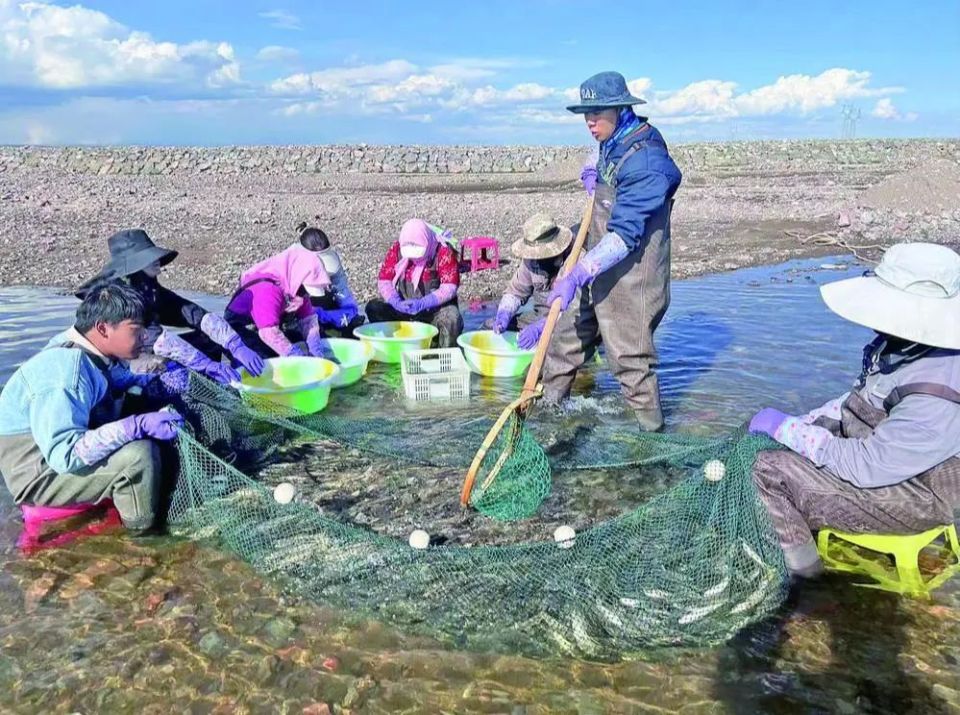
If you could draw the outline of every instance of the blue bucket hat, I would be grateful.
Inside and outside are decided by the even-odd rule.
[[[574,113],[581,114],[605,109],[645,104],[645,100],[634,96],[630,93],[624,76],[618,72],[608,71],[596,74],[584,81],[580,86],[580,103],[568,106],[567,110]]]

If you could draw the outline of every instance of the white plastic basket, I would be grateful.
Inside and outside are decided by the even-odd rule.
[[[409,351],[402,354],[401,366],[402,380],[406,397],[416,401],[439,400],[467,400],[470,396],[470,370],[459,347],[439,349]]]

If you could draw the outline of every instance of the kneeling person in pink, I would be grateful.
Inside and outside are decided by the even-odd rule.
[[[319,256],[298,243],[252,267],[242,275],[239,286],[227,306],[225,317],[234,329],[243,336],[245,341],[264,356],[302,356],[306,354],[297,344],[292,343],[283,330],[284,322],[291,317],[295,318],[310,355],[321,356],[325,354],[326,342],[321,334],[318,318],[310,300],[310,294],[320,294],[330,289],[331,280]],[[249,328],[251,322],[255,329],[255,335]]]
[[[378,277],[378,289],[382,300],[370,300],[366,306],[367,317],[372,322],[395,321],[413,321],[432,324],[438,328],[437,344],[441,348],[457,347],[457,339],[463,330],[463,319],[458,304],[457,295],[460,279],[457,252],[448,245],[449,235],[419,219],[410,219],[402,227],[398,241],[393,243],[382,263]]]
[[[20,366],[0,392],[0,472],[16,504],[61,507],[112,500],[126,528],[141,532],[153,526],[160,502],[162,477],[160,452],[155,441],[173,440],[182,421],[176,413],[163,411],[120,417],[123,392],[134,385],[143,387],[156,376],[131,374],[123,362],[137,358],[143,343],[144,302],[135,289],[115,280],[91,285],[78,309],[74,327],[64,334],[63,342],[49,346]]]

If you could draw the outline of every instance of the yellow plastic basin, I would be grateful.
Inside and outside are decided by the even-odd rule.
[[[325,338],[325,342],[329,345],[334,361],[339,366],[340,370],[332,385],[335,388],[351,385],[359,381],[366,372],[368,363],[374,357],[374,349],[370,343],[352,339],[342,338]]]
[[[462,349],[466,360],[472,371],[484,376],[503,377],[514,377],[524,375],[529,367],[535,352],[534,350],[522,350],[517,345],[518,332],[507,331],[499,335],[489,330],[462,333],[458,339],[458,344]]]
[[[354,335],[374,349],[374,360],[387,363],[400,363],[402,354],[409,351],[428,349],[433,339],[439,332],[435,326],[429,324],[410,321],[390,321],[362,325],[354,330]]]
[[[266,360],[264,372],[257,378],[240,369],[241,383],[235,387],[248,398],[263,400],[307,414],[319,412],[326,407],[332,386],[340,372],[339,365],[326,359],[311,357],[279,357]]]

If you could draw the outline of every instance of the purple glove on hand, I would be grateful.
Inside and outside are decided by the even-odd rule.
[[[220,384],[224,385],[228,385],[232,382],[240,382],[240,376],[238,372],[228,365],[218,362],[211,361],[202,371],[206,376]]]
[[[246,371],[253,376],[259,376],[263,371],[265,367],[264,361],[255,351],[244,344],[239,336],[235,336],[227,342],[226,348],[238,363],[243,366]]]
[[[123,429],[132,441],[149,438],[165,441],[175,438],[178,430],[183,423],[183,417],[173,411],[157,411],[128,417],[122,420]]]
[[[518,346],[522,349],[526,350],[533,349],[537,344],[543,332],[546,322],[545,318],[525,327],[519,334],[517,341]]]
[[[513,317],[513,313],[508,311],[498,311],[495,317],[492,325],[492,329],[495,334],[500,334],[508,329],[509,323]]]
[[[438,307],[440,303],[439,299],[433,292],[421,298],[417,299],[411,299],[404,302],[409,314],[415,315],[425,311],[432,310]]]
[[[397,311],[406,314],[410,314],[406,307],[408,301],[404,301],[398,293],[394,293],[387,301],[389,305]]]
[[[305,357],[309,355],[304,351],[299,344],[294,344],[289,351],[286,356],[289,357]]]
[[[753,434],[766,434],[773,439],[782,422],[790,416],[773,408],[768,407],[761,410],[753,416],[749,424],[748,431]]]
[[[597,169],[593,166],[588,166],[583,169],[580,178],[586,191],[589,196],[593,196],[597,183]]]
[[[577,290],[588,282],[591,277],[585,267],[581,264],[577,263],[573,270],[566,275],[556,280],[548,297],[548,304],[552,305],[557,298],[561,298],[561,310],[566,310],[569,306],[576,294]]]

